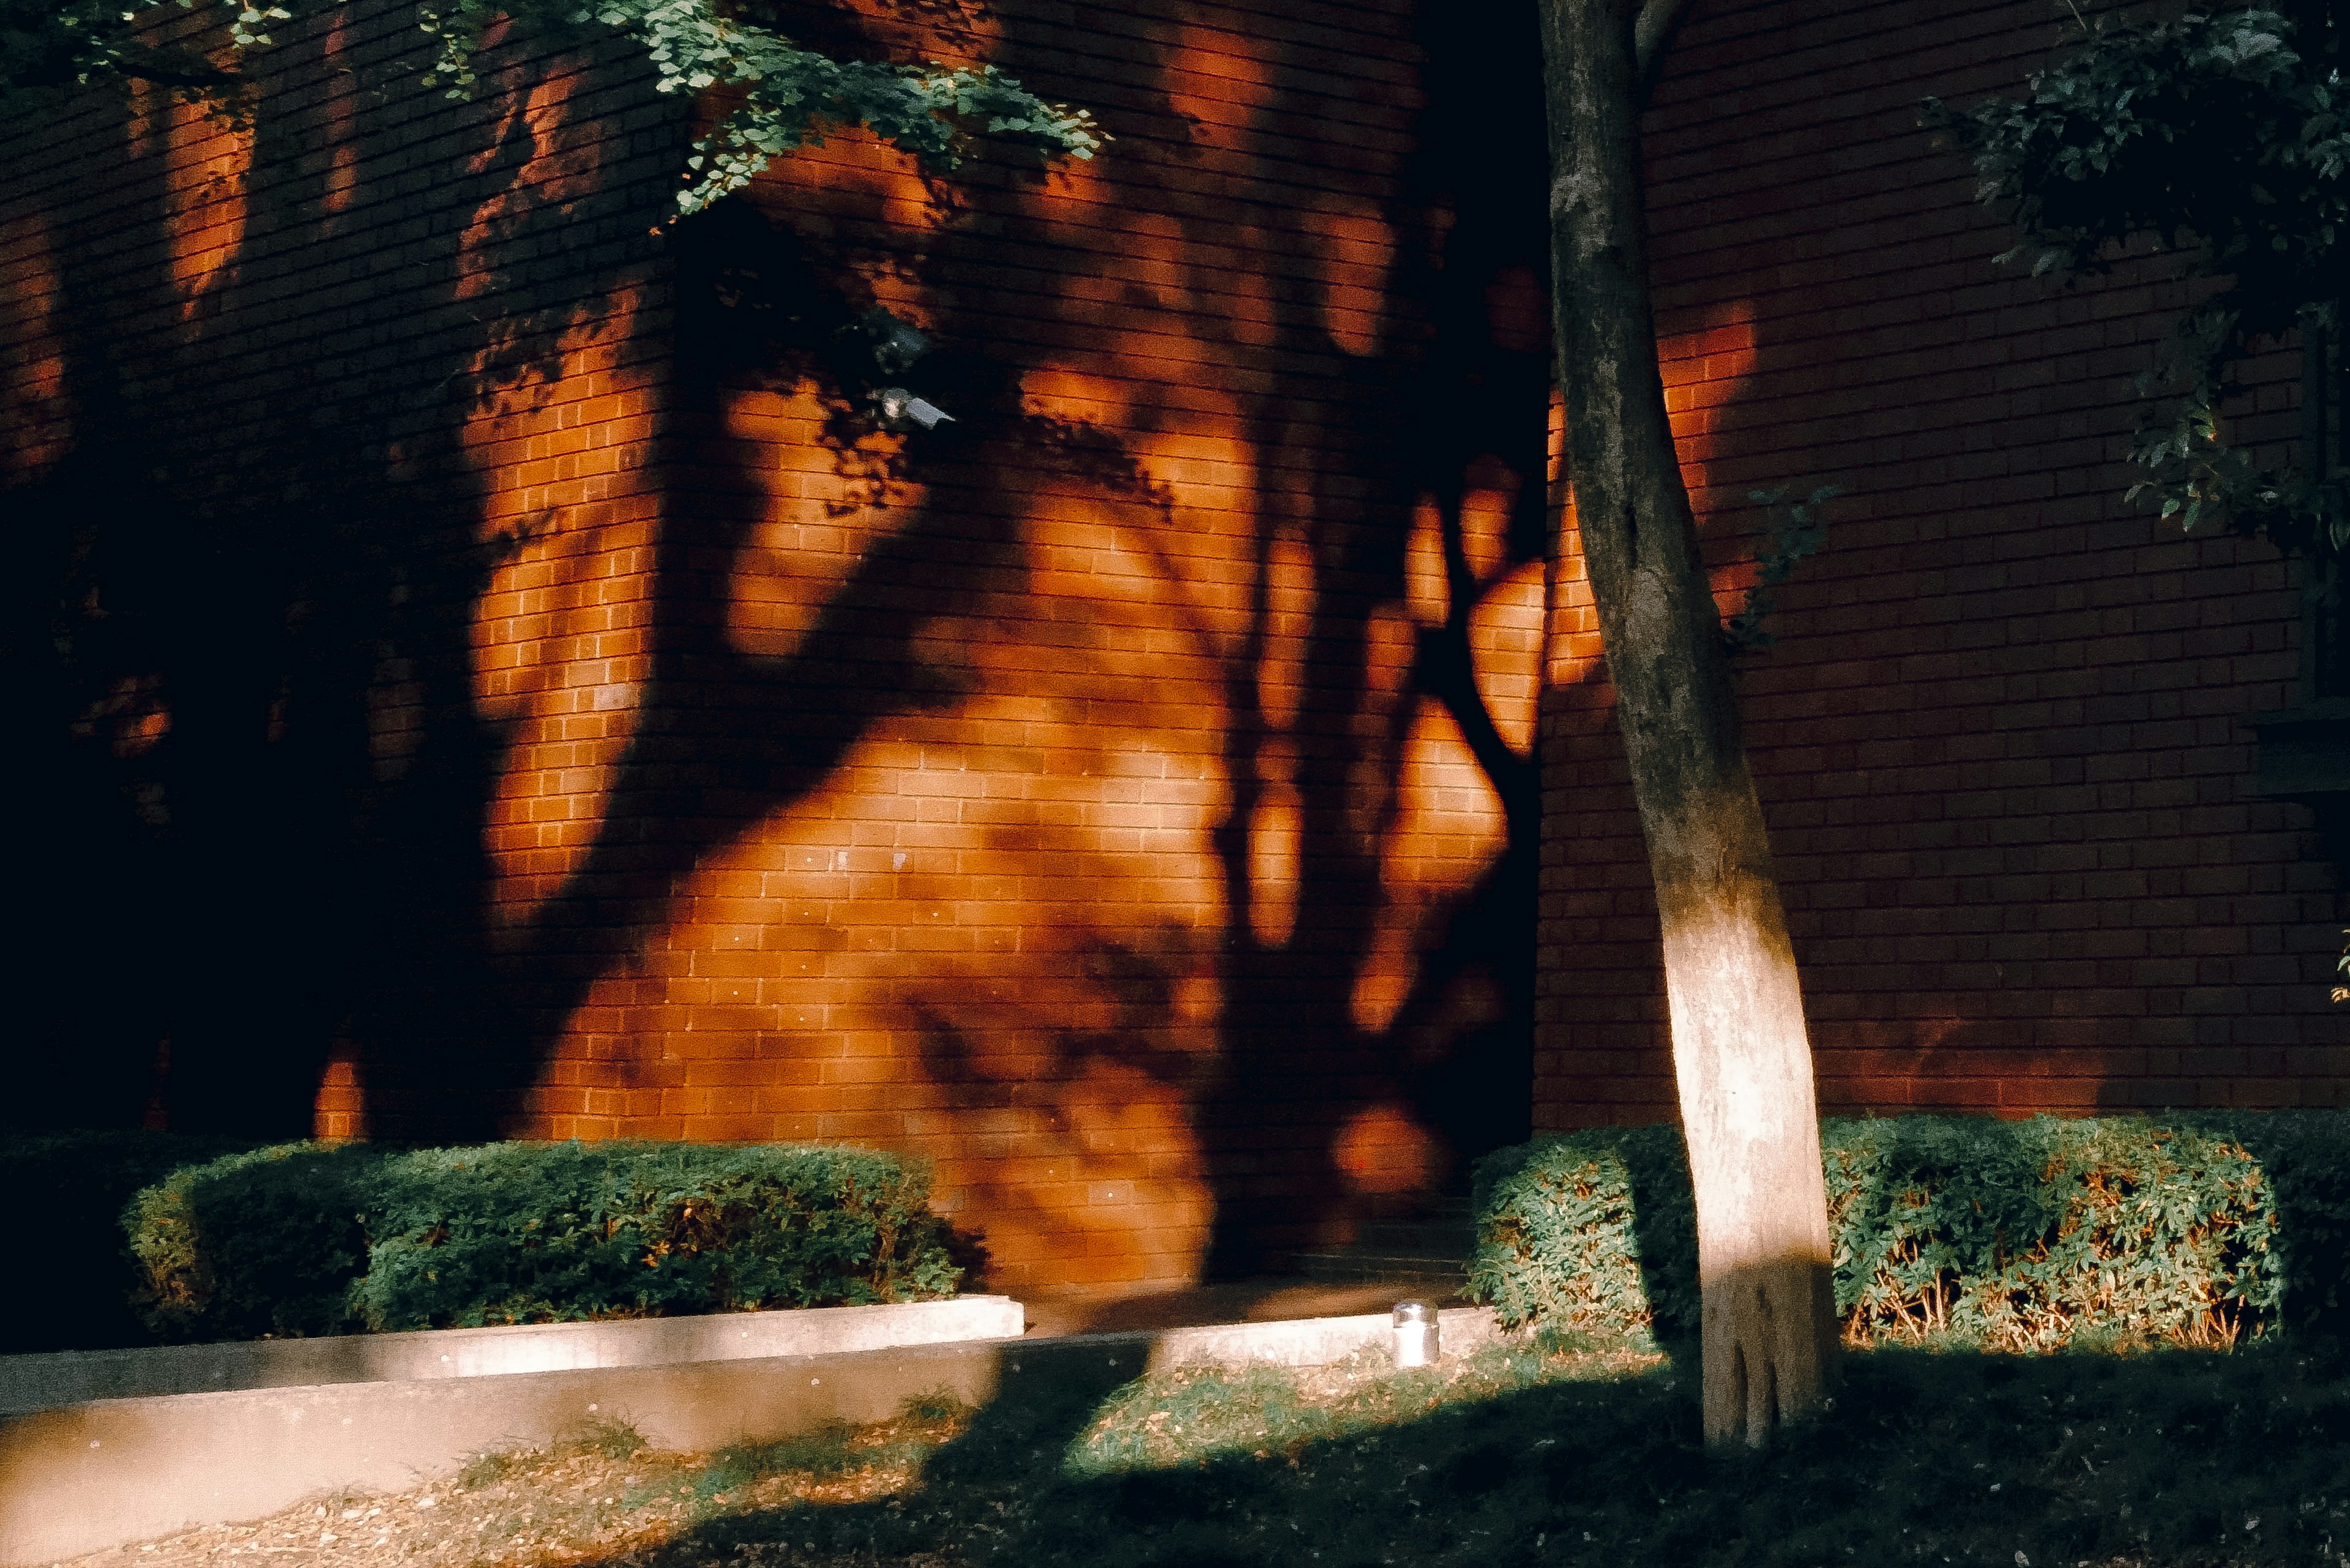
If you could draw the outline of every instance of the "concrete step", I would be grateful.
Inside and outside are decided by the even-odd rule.
[[[1409,1215],[1365,1220],[1351,1244],[1295,1254],[1293,1268],[1305,1278],[1325,1282],[1378,1281],[1453,1291],[1462,1286],[1475,1241],[1474,1215],[1465,1195],[1427,1199]]]
[[[1449,1258],[1468,1256],[1476,1241],[1473,1227],[1466,1221],[1414,1220],[1366,1223],[1350,1246],[1357,1250],[1398,1254],[1410,1254]]]

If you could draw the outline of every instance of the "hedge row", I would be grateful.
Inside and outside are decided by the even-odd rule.
[[[951,1293],[962,1271],[948,1255],[949,1231],[929,1210],[927,1171],[876,1152],[801,1147],[517,1143],[427,1151],[316,1143],[255,1147],[252,1141],[136,1131],[0,1135],[0,1189],[39,1226],[41,1272],[0,1298],[0,1353],[99,1348],[124,1345],[879,1302]]]
[[[884,1154],[838,1148],[573,1142],[401,1151],[364,1145],[294,1144],[240,1153],[179,1171],[136,1197],[122,1216],[140,1280],[136,1302],[151,1334],[168,1341],[301,1335],[884,1302],[951,1293],[962,1272],[947,1255],[947,1227],[928,1209],[928,1173]]]
[[[1994,1348],[2039,1351],[2077,1342],[2226,1344],[2291,1324],[2339,1333],[2350,1300],[2350,1118],[2333,1112],[2008,1122],[1919,1116],[1823,1124],[1837,1308],[1852,1342],[1950,1335]],[[1688,1166],[1677,1127],[1655,1127],[1576,1132],[1495,1152],[1476,1168],[1477,1242],[1469,1291],[1512,1325],[1546,1321],[1577,1332],[1690,1336],[1699,1324],[1695,1232]]]

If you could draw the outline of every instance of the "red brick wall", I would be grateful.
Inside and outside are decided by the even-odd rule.
[[[1506,835],[1492,787],[1414,670],[1423,628],[1446,619],[1440,535],[1455,529],[1476,580],[1465,632],[1485,701],[1506,742],[1531,752],[1540,572],[1503,540],[1511,498],[1496,474],[1471,478],[1450,509],[1419,495],[1405,410],[1429,329],[1422,293],[1434,214],[1404,191],[1421,93],[1404,9],[1236,4],[1061,14],[1005,5],[984,43],[1033,86],[1091,105],[1118,139],[1102,160],[1035,174],[983,166],[951,185],[857,136],[780,164],[741,211],[681,238],[681,352],[658,576],[658,650],[639,700],[639,749],[594,802],[575,780],[546,774],[492,840],[503,865],[501,920],[633,926],[641,935],[590,980],[549,1040],[526,1124],[555,1135],[849,1139],[931,1155],[950,1211],[983,1232],[1002,1279],[1087,1284],[1166,1281],[1270,1263],[1279,1248],[1341,1232],[1361,1203],[1443,1178],[1449,1129],[1425,1085],[1512,1020],[1491,962],[1454,924],[1490,880]],[[924,327],[940,348],[907,378],[957,421],[927,436],[878,433],[826,362],[829,324],[878,302]],[[550,808],[605,826],[560,853],[525,826]],[[870,38],[913,56],[953,52],[954,37],[879,26]]]
[[[2296,701],[2299,597],[2275,552],[2259,545],[2190,539],[2123,502],[2134,389],[2180,291],[2143,261],[2075,288],[1990,265],[2012,241],[1959,161],[1916,129],[1917,100],[2014,89],[2062,36],[2041,5],[1700,1],[1648,117],[1652,253],[1670,404],[1726,609],[1734,607],[1762,528],[1750,490],[1839,483],[1825,546],[1779,595],[1776,648],[1741,656],[1742,709],[1804,979],[1824,1108],[2084,1112],[2121,1106],[2339,1105],[2350,1071],[2326,991],[2338,939],[2334,875],[2304,807],[2254,797],[2250,714]],[[1654,911],[1586,589],[1565,595],[1544,721],[1544,861],[1537,1120],[1553,1127],[1672,1114]],[[2296,362],[2288,353],[2253,367],[2241,404],[2245,434],[2289,434]]]
[[[1531,963],[1531,753],[1539,631],[1540,344],[1520,228],[1428,160],[1427,105],[1477,72],[1436,78],[1409,8],[1256,1],[1225,6],[1004,7],[972,35],[811,12],[816,41],[918,57],[988,54],[1045,91],[1091,106],[1118,140],[1101,161],[1043,174],[983,161],[950,184],[855,134],[780,165],[747,202],[654,239],[681,163],[681,130],[625,64],[500,57],[476,107],[440,108],[405,80],[420,58],[396,11],[297,34],[272,56],[253,136],[91,97],[55,130],[57,162],[0,194],[14,337],[36,348],[10,390],[12,494],[40,520],[70,651],[45,669],[43,742],[63,835],[47,882],[61,911],[38,965],[70,978],[44,1020],[54,1114],[380,1137],[565,1136],[849,1140],[933,1157],[944,1205],[985,1238],[1003,1283],[1134,1283],[1258,1266],[1431,1180],[1522,1113]],[[926,438],[874,431],[830,329],[875,302],[922,325],[940,347],[909,379],[957,419]],[[1503,439],[1461,417],[1462,385],[1532,367]]]
[[[943,1204],[984,1237],[1005,1284],[1141,1283],[1256,1267],[1455,1171],[1457,1156],[1513,1133],[1538,1005],[1537,1113],[1546,1124],[1669,1113],[1652,913],[1586,607],[1570,559],[1555,609],[1539,796],[1530,759],[1541,649],[1542,149],[1528,34],[1492,16],[1238,0],[1082,11],[1014,3],[953,31],[816,7],[808,36],[847,50],[993,57],[1047,93],[1090,105],[1118,139],[1099,161],[1043,172],[985,160],[942,182],[854,134],[783,163],[742,203],[661,235],[687,127],[624,59],[499,54],[472,107],[414,92],[422,41],[390,9],[296,33],[266,57],[255,130],[92,94],[0,186],[9,505],[31,545],[15,724],[36,787],[21,971],[26,1105],[47,1118],[451,1139],[504,1135],[856,1140],[934,1158]],[[2054,1106],[2330,1098],[2341,1084],[2324,1002],[2333,886],[2301,808],[2250,800],[2246,713],[2289,701],[2296,607],[2282,568],[2254,546],[2183,542],[2118,504],[2133,373],[2174,291],[2150,268],[2074,292],[1993,272],[1998,226],[1914,127],[1914,99],[2012,84],[2048,38],[2030,7],[1700,5],[1652,115],[1656,252],[1669,378],[1728,601],[1755,543],[1749,488],[1840,483],[1828,546],[1781,596],[1777,649],[1744,658],[1752,744],[1780,853],[1831,1106]],[[906,379],[956,420],[923,437],[877,431],[833,329],[878,303],[922,326],[938,348]],[[2282,357],[2256,418],[2287,419]]]

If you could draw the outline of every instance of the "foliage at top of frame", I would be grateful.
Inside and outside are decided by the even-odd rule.
[[[2170,418],[2142,431],[2133,455],[2147,475],[2133,490],[2190,529],[2208,522],[2267,536],[2284,549],[2330,556],[2350,544],[2350,520],[2339,453],[2323,472],[2266,470],[2230,441],[2220,410],[2229,370],[2255,343],[2298,327],[2311,336],[2338,332],[2350,234],[2350,84],[2344,78],[2345,25],[2339,0],[2295,0],[2294,4],[2189,15],[2168,24],[2102,24],[2073,52],[2030,79],[2024,99],[1996,98],[1959,111],[1928,99],[1924,122],[1951,137],[1974,161],[1983,201],[2007,205],[2022,239],[2001,261],[2030,261],[2033,271],[2099,272],[2139,240],[2189,251],[2195,273],[2219,283],[2182,317],[2168,360],[2141,379],[2141,391],[2164,381],[2177,393]]]
[[[639,47],[656,70],[655,89],[665,94],[729,88],[735,101],[689,158],[688,186],[677,195],[681,212],[690,213],[747,184],[777,154],[821,142],[827,127],[862,127],[914,155],[930,170],[951,171],[980,136],[1053,156],[1088,158],[1107,140],[1087,110],[1045,101],[991,66],[917,65],[837,59],[805,47],[716,0],[420,0],[419,26],[442,44],[423,84],[462,99],[476,85],[475,61],[488,31],[504,17],[522,31],[563,37],[615,32]],[[0,0],[0,108],[31,95],[120,78],[142,78],[234,110],[241,79],[230,64],[151,42],[162,5],[123,5],[120,0]],[[215,0],[224,8],[228,57],[271,44],[273,28],[337,10],[342,0]],[[174,0],[179,8],[193,10],[199,0]]]

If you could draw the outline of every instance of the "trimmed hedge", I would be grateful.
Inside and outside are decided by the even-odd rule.
[[[1920,1116],[1823,1123],[1837,1310],[1852,1342],[1951,1335],[1993,1348],[2040,1351],[2079,1341],[2223,1345],[2288,1324],[2338,1331],[2350,1291],[2350,1118],[2332,1112],[2014,1121]],[[1699,1324],[1694,1216],[1685,1152],[1675,1127],[1578,1132],[1495,1152],[1476,1168],[1477,1243],[1469,1291],[1512,1325],[1545,1321],[1576,1332],[1690,1336]]]
[[[399,1152],[366,1145],[292,1144],[242,1153],[178,1172],[137,1197],[122,1217],[143,1276],[138,1303],[150,1331],[167,1341],[284,1336],[886,1302],[951,1293],[961,1272],[947,1256],[947,1226],[928,1210],[928,1172],[878,1152],[799,1147],[572,1142]]]
[[[119,1220],[124,1206],[135,1194],[178,1168],[254,1146],[251,1139],[130,1130],[36,1132],[0,1135],[0,1190],[23,1220],[26,1240],[12,1289],[0,1292],[0,1355],[99,1348],[139,1343],[145,1336],[129,1302],[137,1278]]]
[[[140,1273],[132,1302],[150,1336],[168,1343],[339,1334],[356,1327],[349,1298],[353,1285],[368,1272],[369,1246],[362,1222],[366,1174],[395,1155],[368,1145],[292,1144],[261,1147],[179,1169],[134,1197],[120,1219]]]
[[[1542,1322],[1580,1332],[1607,1334],[1648,1331],[1664,1339],[1696,1332],[1698,1307],[1694,1206],[1685,1151],[1678,1127],[1669,1125],[1596,1130],[1536,1140],[1490,1153],[1475,1163],[1472,1204],[1478,1231],[1466,1294],[1493,1307],[1505,1327]]]

